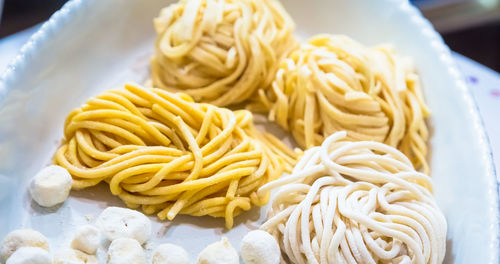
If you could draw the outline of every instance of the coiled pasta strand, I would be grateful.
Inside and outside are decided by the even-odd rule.
[[[368,141],[351,142],[346,140],[346,131],[336,133],[325,139],[322,145],[307,150],[290,175],[264,185],[259,191],[267,191],[278,188],[269,208],[268,219],[260,228],[275,236],[290,263],[414,263],[442,263],[446,247],[446,221],[433,198],[431,191],[431,179],[425,174],[415,171],[409,159],[401,152],[383,143]]]
[[[286,170],[292,168],[297,154],[269,134],[257,130],[253,124],[252,114],[246,110],[232,111],[207,104],[194,103],[187,94],[174,94],[158,88],[147,88],[126,84],[124,88],[108,91],[88,100],[84,105],[70,113],[64,125],[64,142],[55,154],[55,163],[68,169],[74,179],[73,188],[78,189],[90,187],[103,181],[107,182],[112,193],[118,196],[131,208],[142,206],[143,211],[151,214],[156,213],[160,219],[172,219],[178,214],[187,214],[196,216],[209,215],[215,217],[225,217],[227,229],[233,226],[233,217],[249,209],[254,205],[261,206],[268,202],[269,194],[255,192],[260,186],[279,177]]]
[[[429,174],[429,167],[426,160],[428,132],[425,120],[429,112],[424,102],[418,76],[407,59],[399,57],[390,47],[382,46],[367,48],[346,36],[319,35],[312,38],[298,49],[294,50],[286,59],[282,60],[271,88],[259,90],[260,101],[263,107],[267,109],[269,118],[291,132],[300,146],[304,148],[320,145],[325,137],[337,131],[347,131],[348,139],[359,140],[372,140],[385,143],[398,148],[411,159],[416,168]]]
[[[225,106],[240,103],[250,98],[258,88],[268,87],[272,82],[280,60],[297,44],[293,36],[294,25],[292,20],[278,1],[272,0],[182,0],[163,9],[154,21],[156,31],[158,35],[155,45],[155,54],[151,62],[152,82],[153,86],[173,91],[181,91],[190,95],[197,101],[206,102],[220,106]]]

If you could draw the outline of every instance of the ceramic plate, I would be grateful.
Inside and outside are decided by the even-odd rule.
[[[123,205],[118,199],[110,195],[105,186],[100,186],[83,191],[72,192],[70,199],[56,210],[45,210],[32,203],[27,192],[27,182],[37,171],[49,163],[62,137],[64,119],[70,111],[101,91],[123,85],[126,81],[143,82],[148,76],[148,66],[155,36],[152,21],[160,9],[173,1],[74,0],[69,2],[47,22],[41,28],[24,47],[3,75],[0,84],[0,238],[14,228],[31,227],[50,237],[52,248],[56,249],[66,243],[75,225],[92,221],[103,208],[110,205]],[[303,38],[319,33],[345,34],[368,45],[391,42],[399,53],[413,57],[422,79],[427,101],[432,111],[431,165],[436,198],[448,221],[448,230],[446,263],[498,263],[498,196],[491,153],[477,109],[442,39],[414,7],[404,0],[307,1],[297,0],[283,0],[285,7],[296,21],[298,35]],[[169,223],[159,222],[153,218],[155,235],[147,249],[158,243],[167,241],[184,245],[194,260],[198,252],[208,244],[227,236],[235,247],[239,247],[241,237],[250,229],[257,227],[264,216],[265,208],[252,210],[237,218],[236,227],[229,231],[224,230],[223,219],[201,218],[181,216]]]

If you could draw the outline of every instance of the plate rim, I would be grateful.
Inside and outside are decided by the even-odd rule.
[[[471,116],[472,120],[471,127],[472,125],[478,136],[479,147],[481,154],[481,159],[487,174],[486,179],[488,183],[488,192],[490,216],[490,224],[489,228],[491,231],[489,241],[489,248],[491,253],[489,263],[499,263],[500,257],[499,223],[500,223],[499,189],[491,144],[485,128],[484,121],[479,113],[479,107],[456,64],[450,49],[445,43],[441,35],[437,32],[432,24],[422,15],[421,11],[409,2],[409,0],[384,0],[395,4],[399,4],[399,9],[407,14],[414,23],[419,26],[422,34],[432,44],[432,48],[436,50],[440,53],[438,60],[442,62],[447,68],[448,74],[454,78],[455,86],[461,91],[463,100],[467,105],[465,106]]]
[[[75,13],[80,12],[83,8],[88,7],[91,1],[83,0],[69,0],[58,10],[52,14],[48,20],[43,23],[20,49],[14,57],[0,74],[0,105],[11,90],[12,84],[16,82],[20,75],[22,75],[23,69],[26,67],[36,54],[37,50],[49,44],[51,39],[58,34],[59,34],[66,24],[68,24]]]
[[[391,3],[398,9],[408,15],[409,19],[420,28],[422,35],[432,44],[432,48],[441,54],[437,59],[446,66],[449,75],[453,77],[455,85],[462,94],[463,100],[472,120],[471,124],[479,137],[478,139],[482,162],[487,174],[488,190],[488,195],[490,208],[490,224],[489,229],[492,231],[489,240],[489,246],[490,252],[492,252],[489,263],[499,263],[500,257],[499,223],[500,218],[499,195],[499,188],[496,176],[496,169],[494,164],[492,148],[485,128],[484,121],[479,113],[479,108],[476,101],[462,76],[458,68],[449,48],[444,42],[442,38],[435,30],[432,24],[424,17],[420,11],[407,0],[382,0]],[[11,90],[12,85],[22,76],[23,70],[30,62],[36,54],[37,50],[44,46],[49,45],[52,37],[58,34],[71,19],[75,13],[89,7],[92,1],[88,0],[69,0],[63,7],[54,13],[29,39],[22,47],[0,75],[0,105]]]

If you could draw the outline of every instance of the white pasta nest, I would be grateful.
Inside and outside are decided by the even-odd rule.
[[[297,165],[292,174],[262,186],[262,191],[280,186],[272,201],[267,220],[260,228],[270,233],[279,241],[281,249],[291,263],[441,263],[444,257],[446,243],[446,220],[436,204],[431,191],[431,179],[426,175],[415,171],[410,161],[396,149],[381,143],[369,141],[353,142],[345,141],[346,132],[337,132],[326,139],[321,146],[309,149]]]

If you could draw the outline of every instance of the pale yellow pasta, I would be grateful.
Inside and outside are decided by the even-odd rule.
[[[151,62],[152,85],[171,91],[181,91],[190,95],[197,101],[210,103],[220,106],[225,106],[240,103],[250,98],[258,88],[268,87],[272,81],[280,60],[296,45],[293,35],[294,25],[292,20],[277,0],[182,0],[163,9],[154,21],[157,37],[155,44],[155,53]]]
[[[291,170],[296,158],[296,154],[270,135],[259,131],[254,127],[251,113],[245,110],[233,111],[206,104],[194,103],[189,95],[172,93],[156,88],[147,88],[126,84],[124,88],[109,91],[89,100],[82,106],[69,114],[64,127],[65,139],[55,155],[55,163],[67,169],[74,178],[73,189],[80,189],[93,186],[103,181],[107,182],[112,193],[118,196],[131,208],[142,206],[143,211],[149,214],[156,213],[160,219],[172,219],[178,214],[187,214],[196,216],[209,215],[215,217],[225,217],[227,229],[232,227],[234,216],[250,209],[252,205],[262,206],[269,200],[269,194],[264,192],[257,194],[256,190],[264,184],[279,177],[286,170]]]
[[[420,263],[442,263],[446,247],[446,221],[431,193],[431,181],[430,177],[415,170],[409,160],[398,150],[382,143],[372,141],[346,142],[346,132],[336,132],[325,140],[322,145],[308,149],[291,174],[263,186],[259,191],[267,192],[272,189],[278,188],[271,202],[267,221],[260,227],[276,238],[289,263],[311,264],[350,263]]]
[[[430,170],[426,162],[428,131],[425,120],[429,112],[424,102],[418,76],[415,72],[410,61],[397,55],[389,46],[380,46],[368,48],[345,36],[339,35],[319,35],[309,39],[307,43],[292,52],[286,59],[282,60],[271,89],[259,89],[260,100],[269,113],[269,117],[291,132],[301,147],[308,148],[321,144],[325,137],[337,131],[347,131],[348,138],[355,140],[372,140],[385,143],[399,149],[410,158],[413,164],[427,174]]]

